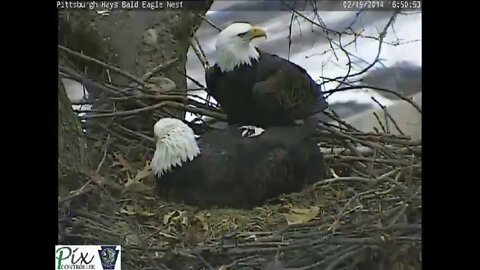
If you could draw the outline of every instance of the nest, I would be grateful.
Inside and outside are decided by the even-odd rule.
[[[331,114],[333,121],[321,124],[322,130],[317,139],[328,164],[330,177],[311,186],[297,194],[287,194],[251,210],[219,209],[200,210],[191,206],[164,202],[154,194],[154,182],[146,157],[154,148],[150,126],[143,131],[135,130],[126,124],[141,120],[144,112],[156,114],[157,118],[167,114],[170,108],[180,109],[222,120],[226,118],[218,109],[191,99],[189,95],[181,96],[153,85],[138,86],[135,92],[126,92],[110,83],[93,82],[102,93],[111,97],[85,101],[105,111],[92,110],[83,124],[87,127],[95,126],[104,127],[87,133],[90,147],[97,148],[99,154],[97,168],[74,173],[76,187],[62,186],[70,192],[59,198],[59,243],[64,244],[116,244],[122,246],[122,264],[125,269],[378,269],[421,269],[421,197],[422,149],[421,142],[383,132],[363,133]],[[84,81],[81,75],[61,66],[60,76]],[[213,128],[210,123],[191,122],[198,134]],[[144,82],[162,67],[157,67],[153,73],[131,81]],[[121,111],[122,102],[129,102],[129,108]],[[138,145],[138,149],[131,150],[131,145]]]

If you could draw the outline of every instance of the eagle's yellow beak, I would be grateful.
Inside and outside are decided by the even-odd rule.
[[[263,37],[267,38],[267,34],[265,30],[259,27],[255,26],[253,26],[249,33],[250,37],[250,40],[252,40],[259,37]]]

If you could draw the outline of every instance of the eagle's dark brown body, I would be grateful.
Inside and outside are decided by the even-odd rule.
[[[266,200],[274,198],[282,194],[301,191],[305,185],[321,180],[325,178],[325,168],[323,156],[318,147],[309,137],[313,131],[309,126],[275,127],[267,129],[262,135],[252,138],[243,138],[240,130],[233,125],[224,130],[215,131],[204,134],[198,143],[202,153],[192,161],[188,162],[157,179],[159,190],[164,199],[204,208],[215,207],[249,208],[263,204]]]
[[[251,66],[243,64],[231,71],[223,73],[217,65],[210,68],[206,73],[207,92],[218,102],[227,115],[229,124],[240,125],[252,125],[264,128],[274,126],[280,126],[291,125],[296,119],[305,119],[326,109],[328,105],[320,88],[304,69],[293,63],[276,55],[266,53],[257,49],[260,55],[259,61],[254,61]]]

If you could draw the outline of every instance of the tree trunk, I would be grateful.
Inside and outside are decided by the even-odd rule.
[[[186,89],[186,78],[182,73],[186,74],[186,56],[192,35],[201,23],[201,19],[197,14],[204,14],[210,6],[205,6],[205,10],[195,12],[185,11],[173,11],[151,12],[145,11],[114,11],[108,16],[103,17],[92,11],[63,12],[59,17],[59,43],[72,49],[116,66],[140,78],[155,67],[168,62],[173,59],[179,59],[159,74],[169,79],[175,83],[177,89]],[[92,162],[97,160],[95,151],[88,148],[78,119],[72,109],[63,84],[59,78],[59,124],[58,128],[59,138],[59,178],[64,177],[68,173],[92,168]],[[89,78],[97,80],[111,78],[116,85],[128,83],[124,77],[99,67],[93,63],[68,56],[62,53],[59,58],[60,63],[72,67]],[[153,126],[154,114],[162,114],[158,112],[149,112],[142,116],[140,121],[133,119],[131,123],[121,123],[132,130],[151,130]],[[125,103],[118,105],[115,110],[127,110],[130,108],[121,108],[129,105]],[[185,111],[170,112],[178,117],[184,117]],[[95,89],[88,89],[90,96],[97,97],[99,93],[95,93]],[[139,105],[132,103],[135,108]],[[213,1],[207,0],[210,5]]]
[[[114,11],[108,16],[96,18],[96,27],[101,35],[109,40],[112,51],[116,57],[115,61],[120,69],[124,70],[140,78],[145,74],[156,67],[177,59],[177,61],[163,69],[154,76],[158,77],[167,78],[173,83],[177,90],[183,90],[183,94],[186,95],[187,82],[185,77],[186,71],[187,52],[190,45],[190,40],[202,19],[196,14],[204,14],[208,8],[202,11],[195,12],[185,11],[164,11],[160,12],[142,11]],[[172,109],[167,112],[160,110],[142,116],[143,121],[133,120],[125,125],[135,130],[150,130],[154,123],[154,115],[164,116],[168,115],[184,119],[185,111]],[[112,80],[119,84],[128,84],[128,80],[123,76],[116,74],[112,74]],[[132,102],[130,109],[138,108],[138,105]]]
[[[210,6],[205,6],[205,10],[189,11],[165,11],[157,12],[137,10],[133,11],[117,10],[112,11],[108,16],[101,16],[92,11],[65,12],[62,18],[63,25],[59,31],[65,30],[65,34],[59,39],[67,47],[71,47],[88,55],[114,65],[138,78],[142,77],[156,67],[168,63],[165,68],[156,73],[148,83],[156,85],[158,90],[180,90],[177,94],[186,95],[187,82],[185,77],[187,56],[191,38],[201,22],[201,17],[197,14],[204,14]],[[185,117],[185,110],[164,107],[151,111],[140,113],[134,117],[122,120],[121,125],[127,129],[149,135],[153,133],[152,127],[158,118],[167,116],[181,118]],[[76,61],[76,70],[80,73],[87,71],[86,77],[110,81],[124,89],[126,85],[132,85],[132,81],[119,74],[105,68],[97,69],[95,64]],[[142,106],[150,106],[158,102],[154,100],[142,100],[143,105],[139,105],[139,100],[133,99],[119,103],[94,104],[92,109],[96,110],[125,111],[138,109]],[[85,122],[89,127],[87,131],[90,134],[94,133],[104,138],[105,126],[112,127],[112,118],[96,119],[96,123]],[[88,93],[91,100],[99,98],[108,99],[109,95],[96,89],[88,89]],[[132,87],[127,91],[139,91]],[[214,1],[207,0],[208,5]]]
[[[63,84],[60,78],[58,80],[58,164],[59,194],[62,198],[66,193],[82,184],[77,178],[78,172],[84,172],[92,167],[92,154],[93,154],[87,145],[86,140],[83,135],[82,128],[77,116],[72,109],[70,101],[67,95]]]

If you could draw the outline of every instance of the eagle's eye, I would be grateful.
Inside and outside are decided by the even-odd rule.
[[[242,38],[249,32],[247,31],[242,33],[237,34],[237,36]]]

